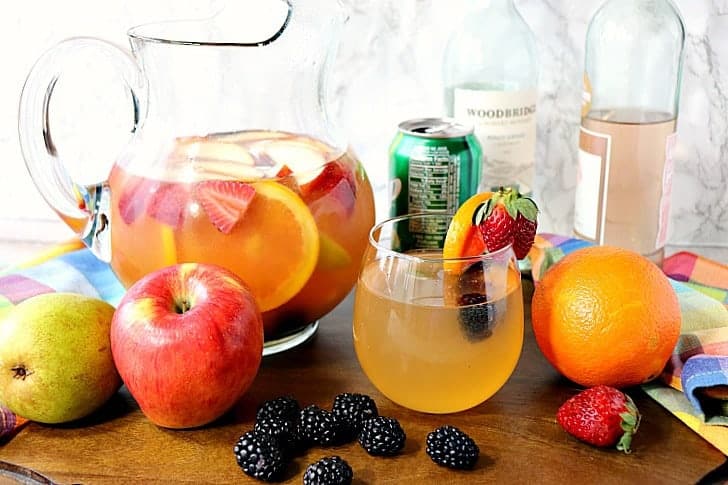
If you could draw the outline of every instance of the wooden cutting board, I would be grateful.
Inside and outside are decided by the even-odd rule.
[[[252,427],[256,408],[260,401],[291,393],[304,405],[313,403],[329,408],[335,394],[348,391],[370,394],[377,402],[381,414],[399,419],[408,436],[403,454],[389,459],[371,457],[355,443],[327,449],[313,449],[292,464],[285,483],[301,483],[305,466],[321,457],[336,454],[345,458],[354,470],[355,484],[439,483],[694,483],[726,460],[724,456],[638,389],[629,391],[644,416],[641,427],[633,442],[634,451],[630,456],[613,450],[600,450],[581,443],[565,434],[554,420],[557,407],[576,392],[577,387],[559,376],[542,357],[529,328],[531,284],[524,282],[526,309],[526,339],[518,368],[507,384],[489,401],[471,410],[453,415],[428,415],[407,410],[387,400],[373,388],[360,369],[354,353],[351,334],[352,295],[322,321],[318,335],[307,344],[286,353],[266,358],[251,390],[228,415],[212,426],[190,431],[174,431],[157,428],[143,417],[132,398],[123,390],[97,414],[83,422],[64,426],[29,425],[10,441],[0,447],[0,460],[29,468],[61,483],[259,483],[243,474],[232,455],[232,446],[241,434]],[[455,472],[434,465],[424,452],[426,433],[443,424],[452,424],[468,432],[480,446],[481,457],[473,472]]]

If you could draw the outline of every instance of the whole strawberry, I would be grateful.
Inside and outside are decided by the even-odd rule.
[[[575,437],[587,443],[600,447],[614,447],[629,454],[632,437],[637,431],[640,421],[640,415],[635,405],[629,396],[612,387],[601,385],[587,389],[572,397],[561,406],[557,413],[557,420],[564,430]]]
[[[478,225],[481,232],[487,248],[490,252],[495,251],[506,246],[514,244],[514,233],[515,221],[508,211],[504,203],[491,203],[492,199],[484,204],[486,213],[482,222]]]
[[[525,217],[523,213],[519,213],[515,222],[514,237],[513,249],[517,258],[522,259],[527,256],[534,242],[537,229],[537,221],[535,217],[531,220]],[[521,199],[524,200],[531,200],[529,199]]]
[[[488,251],[493,252],[511,244],[518,259],[525,258],[533,244],[536,232],[538,208],[533,200],[522,195],[511,188],[501,188],[492,197],[477,208],[473,217],[473,224],[479,227]]]

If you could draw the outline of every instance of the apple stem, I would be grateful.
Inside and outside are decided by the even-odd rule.
[[[175,312],[179,314],[183,314],[186,312],[190,310],[191,306],[190,302],[186,299],[182,299],[184,300],[179,300],[175,301]]]
[[[25,367],[23,366],[17,366],[10,369],[14,372],[13,379],[17,379],[26,380],[24,379],[29,376],[33,373],[28,371],[27,371]]]

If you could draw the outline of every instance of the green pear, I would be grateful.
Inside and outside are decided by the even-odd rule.
[[[82,418],[99,408],[119,389],[121,382],[112,358],[110,339],[110,327],[115,308],[101,300],[71,293],[47,293],[27,299],[5,314],[0,323],[0,402],[19,416],[41,423],[62,423]]]

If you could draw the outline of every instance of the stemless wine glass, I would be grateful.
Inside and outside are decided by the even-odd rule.
[[[523,345],[524,317],[520,275],[515,256],[510,246],[494,252],[467,258],[443,259],[442,242],[419,236],[425,228],[449,224],[452,215],[424,213],[394,218],[376,225],[371,232],[359,276],[353,318],[354,345],[360,365],[372,383],[391,400],[410,409],[432,413],[449,413],[468,409],[485,401],[502,387],[515,369]]]

